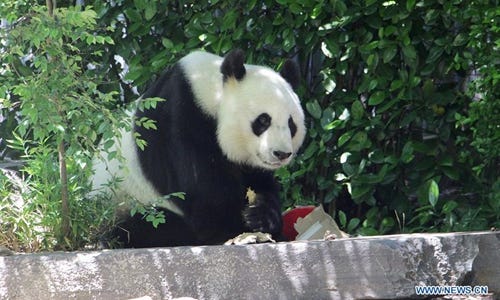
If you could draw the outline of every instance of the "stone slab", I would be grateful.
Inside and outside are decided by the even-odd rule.
[[[0,257],[0,299],[18,300],[41,299],[127,299],[145,297],[142,299],[172,299],[180,297],[189,297],[201,299],[389,299],[415,297],[415,285],[451,286],[456,285],[487,285],[490,293],[500,294],[500,232],[477,232],[477,233],[419,234],[353,238],[328,241],[316,241],[269,244],[110,250],[98,251],[17,255]]]

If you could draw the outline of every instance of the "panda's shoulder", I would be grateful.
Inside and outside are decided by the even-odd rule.
[[[185,75],[193,81],[199,82],[203,80],[206,80],[215,75],[220,74],[220,67],[224,58],[207,52],[199,51],[195,51],[181,58],[178,63]]]
[[[222,62],[223,58],[222,57],[215,54],[203,51],[197,50],[199,51],[195,51],[191,52],[180,59],[179,62],[184,66],[194,65],[195,67],[197,64],[204,63],[219,63],[219,67]]]
[[[178,63],[193,92],[197,105],[208,115],[216,119],[217,110],[221,100],[221,93],[223,81],[220,69],[223,59],[222,57],[209,53],[201,51],[195,51],[181,58]]]

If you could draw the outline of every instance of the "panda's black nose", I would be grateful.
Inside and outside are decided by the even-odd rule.
[[[279,159],[280,160],[284,160],[290,157],[292,153],[290,152],[277,151],[273,151],[273,155]]]

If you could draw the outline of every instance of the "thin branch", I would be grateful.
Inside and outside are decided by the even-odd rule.
[[[46,3],[48,11],[49,16],[52,17],[54,16],[54,11],[56,8],[56,0],[46,0]]]
[[[65,149],[64,140],[62,140],[58,146],[59,166],[61,186],[61,198],[62,206],[61,210],[62,220],[61,229],[61,233],[64,238],[68,238],[71,230],[70,225],[70,210],[69,205],[68,184],[67,169],[66,164]]]

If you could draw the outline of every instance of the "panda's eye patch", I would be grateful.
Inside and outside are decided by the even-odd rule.
[[[297,127],[292,117],[290,116],[288,120],[288,124],[291,134],[292,138],[294,137],[297,131]]]
[[[266,113],[262,113],[252,122],[251,126],[253,131],[255,135],[259,136],[268,129],[271,124],[271,117]]]

